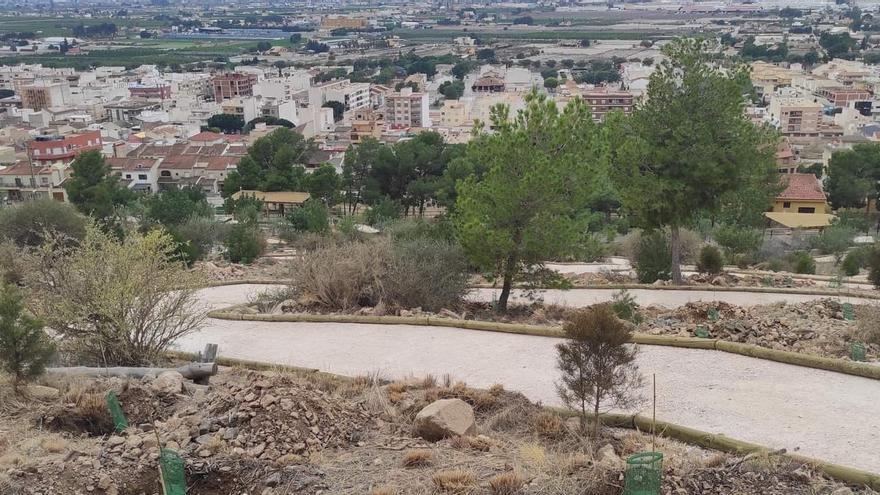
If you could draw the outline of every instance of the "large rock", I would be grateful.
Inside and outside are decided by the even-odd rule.
[[[151,382],[150,387],[153,392],[162,395],[170,395],[180,393],[183,387],[184,377],[178,371],[170,370],[161,373],[156,379]]]
[[[28,385],[25,389],[25,394],[28,398],[38,400],[54,400],[60,398],[60,390],[52,387],[37,385]]]
[[[473,409],[469,404],[459,399],[443,399],[434,402],[422,409],[417,415],[414,422],[414,434],[430,441],[436,441],[447,437],[471,435],[476,432],[476,427]]]

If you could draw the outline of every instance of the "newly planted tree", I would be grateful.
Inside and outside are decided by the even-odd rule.
[[[557,364],[562,376],[557,388],[559,396],[567,406],[580,412],[581,427],[585,432],[589,413],[593,416],[593,437],[597,436],[600,423],[600,407],[617,408],[628,407],[638,400],[637,392],[642,382],[635,360],[637,350],[629,344],[632,334],[632,326],[618,318],[609,304],[600,304],[574,314],[564,326],[566,342],[557,345]]]
[[[509,119],[509,109],[502,105],[492,110],[493,134],[481,133],[468,146],[464,159],[486,170],[481,176],[470,176],[459,182],[456,187],[455,222],[458,238],[473,264],[489,275],[502,280],[502,289],[497,305],[498,310],[505,311],[514,282],[524,274],[531,272],[545,260],[563,257],[571,251],[586,228],[584,216],[576,213],[583,211],[588,203],[592,173],[597,168],[596,147],[597,132],[588,108],[580,99],[573,100],[561,111],[546,96],[533,92],[527,96],[527,107],[514,119]]]
[[[0,365],[4,371],[11,375],[16,389],[24,380],[32,379],[43,373],[46,364],[54,352],[55,346],[43,330],[43,324],[37,319],[25,312],[22,295],[17,289],[10,285],[0,284]]]
[[[726,197],[738,191],[750,190],[755,184],[775,183],[775,134],[751,123],[745,115],[748,74],[743,66],[722,66],[715,47],[706,41],[678,39],[664,47],[666,58],[651,76],[646,100],[636,108],[621,137],[624,141],[615,160],[613,175],[625,208],[643,228],[669,228],[673,282],[682,283],[680,229],[691,224],[701,215],[710,216],[720,210]],[[773,193],[768,189],[763,194],[768,195]]]

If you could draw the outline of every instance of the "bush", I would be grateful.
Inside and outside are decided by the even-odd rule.
[[[845,252],[853,243],[854,238],[857,233],[853,228],[843,225],[831,225],[823,230],[819,235],[813,238],[812,242],[812,246],[820,251],[820,253],[826,255],[831,254],[835,256],[836,262],[839,263]]]
[[[837,217],[833,225],[837,225],[850,228],[858,232],[868,232],[872,224],[868,214],[867,216],[863,210],[840,210],[836,212]]]
[[[816,265],[815,261],[809,253],[805,251],[796,251],[789,256],[789,262],[794,272],[798,274],[815,274],[816,269]]]
[[[713,237],[717,244],[723,248],[726,259],[739,265],[748,264],[755,256],[762,243],[763,234],[760,230],[746,227],[742,227],[734,225],[720,225],[714,229]]]
[[[266,241],[260,229],[256,224],[248,222],[243,222],[233,226],[226,241],[227,255],[228,259],[235,263],[242,263],[247,264],[251,263],[262,255],[266,247]]]
[[[19,285],[23,284],[27,267],[27,263],[22,255],[22,251],[14,244],[10,241],[4,241],[0,243],[0,284],[5,284]]]
[[[639,310],[639,306],[634,297],[626,290],[623,289],[613,295],[611,307],[617,317],[635,324],[640,324],[643,320],[643,316]]]
[[[383,231],[389,235],[395,242],[400,241],[419,239],[429,239],[441,241],[453,241],[455,237],[453,225],[447,218],[443,217],[436,219],[417,218],[398,219],[387,222],[383,225]]]
[[[876,288],[880,289],[880,250],[876,244],[870,250],[866,260],[866,264],[868,269],[868,279]]]
[[[301,207],[296,209],[286,216],[286,220],[295,232],[303,232],[324,233],[330,231],[329,210],[322,202],[315,200],[309,200]]]
[[[654,231],[649,233],[643,233],[640,237],[638,246],[635,253],[635,269],[640,283],[653,283],[658,280],[669,280],[671,276],[671,258],[670,249],[665,235],[659,231]]]
[[[861,305],[858,309],[855,328],[851,329],[849,337],[854,341],[880,345],[880,307],[872,305]]]
[[[68,204],[46,199],[42,200],[25,202],[15,207],[0,209],[0,239],[8,240],[19,246],[38,246],[43,243],[46,232],[53,232],[73,240],[80,240],[85,236],[86,226],[86,218]]]
[[[458,306],[468,289],[467,260],[461,248],[456,244],[441,240],[425,239],[415,239],[394,243],[392,260],[384,281],[384,299],[386,304],[404,308],[413,308],[420,307],[431,312]]]
[[[401,308],[421,308],[432,311],[458,306],[467,290],[467,263],[459,247],[448,242],[428,239],[414,239],[393,244],[387,239],[378,239],[370,242],[334,245],[318,249],[305,255],[293,271],[292,290],[300,304],[328,310],[342,311],[360,307],[375,307],[381,303],[387,306]]]
[[[864,261],[862,252],[858,250],[853,250],[848,253],[843,260],[841,268],[845,276],[857,276]]]
[[[687,229],[680,229],[680,237],[681,259],[683,263],[693,263],[697,261],[698,254],[703,244],[701,237],[697,232]],[[642,231],[631,231],[620,241],[618,249],[614,253],[625,257],[635,264],[637,260],[637,255],[643,236],[648,234]],[[669,236],[667,232],[657,231],[661,234],[668,244]]]
[[[43,373],[46,365],[53,354],[55,349],[53,342],[43,330],[43,323],[24,312],[23,298],[17,289],[5,284],[0,284],[0,364],[3,370],[12,376],[16,387],[23,381],[35,378]]]
[[[202,259],[212,252],[214,247],[223,244],[230,233],[231,225],[226,223],[219,222],[208,217],[195,216],[190,218],[180,225],[173,227],[176,237],[183,241],[189,242],[193,247],[193,251],[195,255],[195,259]]]
[[[374,226],[386,221],[398,219],[402,216],[403,210],[402,206],[397,202],[386,197],[370,207],[365,214],[365,219],[368,224]]]
[[[702,247],[697,265],[697,272],[713,275],[720,274],[723,270],[723,260],[720,250],[713,246],[707,246]]]
[[[66,351],[81,364],[108,366],[136,366],[159,361],[172,343],[201,326],[205,315],[196,297],[196,292],[202,281],[199,275],[173,259],[175,245],[170,235],[158,229],[145,234],[130,232],[120,241],[90,225],[86,235],[77,248],[65,248],[57,243],[47,244],[33,261],[34,268],[29,274],[27,282],[39,304],[33,306],[38,315],[57,335]]]

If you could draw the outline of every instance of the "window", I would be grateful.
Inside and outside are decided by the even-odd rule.
[[[138,179],[141,180],[147,180],[147,175],[145,174],[138,174]]]
[[[165,177],[169,177],[171,176],[171,172],[166,170],[160,172],[160,176]]]
[[[815,207],[798,207],[797,213],[815,213]]]
[[[131,174],[126,174],[125,177],[127,179],[131,179]]]
[[[791,203],[789,202],[783,202],[783,208],[789,208],[791,207]]]

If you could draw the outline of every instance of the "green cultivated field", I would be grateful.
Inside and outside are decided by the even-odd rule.
[[[626,40],[657,39],[670,38],[687,34],[687,32],[667,30],[661,31],[623,31],[603,30],[599,31],[591,30],[554,30],[536,27],[536,30],[524,31],[517,29],[503,30],[503,28],[481,29],[394,29],[393,33],[405,39],[424,41],[448,41],[455,37],[467,36],[478,37],[485,41],[496,40],[549,41],[571,39],[590,39],[611,40],[615,39]]]

